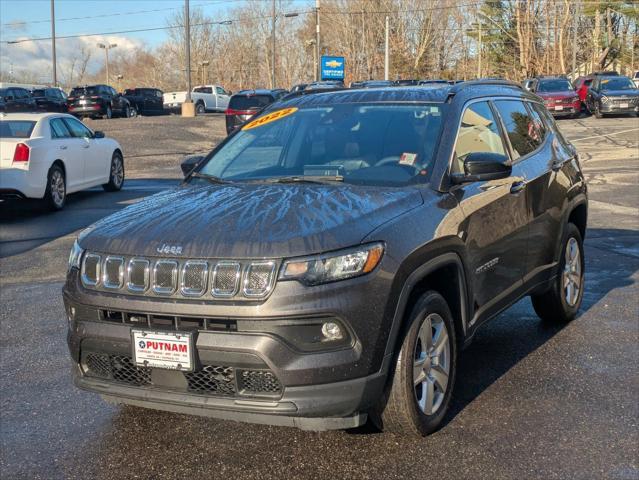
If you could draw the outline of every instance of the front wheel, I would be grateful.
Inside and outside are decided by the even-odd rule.
[[[603,114],[601,112],[600,107],[598,103],[596,103],[594,107],[594,114],[597,119],[599,119],[603,118]]]
[[[128,118],[131,117],[131,110],[129,106],[127,104],[124,109],[123,116],[124,118]]]
[[[107,105],[105,112],[105,118],[107,119],[111,119],[113,114],[112,113],[112,109],[110,105]]]
[[[119,191],[122,187],[124,180],[125,176],[124,169],[124,164],[122,156],[118,151],[113,153],[110,170],[110,174],[108,183],[101,185],[105,191]]]
[[[582,303],[584,290],[584,275],[585,265],[582,236],[578,228],[570,222],[566,227],[566,233],[564,238],[559,266],[559,273],[553,281],[550,289],[543,293],[531,296],[532,303],[536,313],[544,321],[559,323],[567,323],[575,317]]]
[[[410,314],[408,325],[395,365],[392,381],[380,404],[371,415],[375,423],[385,431],[418,436],[425,436],[437,430],[441,425],[449,405],[455,380],[457,348],[456,344],[454,324],[450,310],[444,298],[436,291],[428,291],[420,298]]]
[[[134,106],[132,105],[129,110],[129,117],[132,118],[137,117],[139,113],[138,114],[138,109]]]

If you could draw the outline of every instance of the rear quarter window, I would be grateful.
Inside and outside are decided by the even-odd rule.
[[[6,120],[2,120],[0,123],[0,138],[22,138],[20,139],[30,138],[32,132],[35,126],[36,122],[32,121]]]

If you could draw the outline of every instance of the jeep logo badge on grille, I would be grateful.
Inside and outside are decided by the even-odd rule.
[[[176,245],[171,245],[164,243],[155,250],[160,254],[181,255],[184,247]]]

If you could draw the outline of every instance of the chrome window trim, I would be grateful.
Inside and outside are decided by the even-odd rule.
[[[180,271],[180,292],[183,296],[190,297],[201,297],[207,291],[208,283],[208,262],[204,261],[194,260],[187,260],[183,265]],[[202,289],[199,291],[189,288],[184,287],[184,277],[186,269],[191,265],[203,265],[204,269],[202,275],[202,279],[204,284]]]
[[[138,293],[142,293],[146,291],[149,287],[150,273],[150,263],[148,259],[134,257],[130,259],[127,264],[127,290]],[[135,263],[142,263],[146,264],[144,271],[144,286],[142,287],[137,286],[131,283],[131,276],[132,264]]]
[[[234,297],[239,291],[242,272],[241,264],[239,262],[231,261],[219,261],[215,266],[211,272],[211,285],[210,283],[211,289],[210,291],[212,296],[222,298],[227,298]],[[221,293],[215,289],[215,282],[217,274],[218,266],[236,266],[236,275],[234,287],[233,291],[230,293]]]
[[[81,266],[81,280],[83,285],[93,287],[97,286],[100,282],[101,276],[100,271],[101,273],[101,256],[96,254],[90,253],[86,253],[83,258]],[[97,258],[96,269],[96,281],[94,282],[90,280],[86,277],[86,273],[85,266],[86,260],[90,257]]]
[[[275,261],[259,261],[248,263],[246,267],[244,272],[244,276],[242,284],[242,292],[245,297],[250,298],[263,298],[269,295],[273,289],[275,282],[275,273],[276,265]],[[271,265],[271,270],[269,276],[269,282],[264,292],[258,294],[250,293],[248,288],[249,275],[251,271],[254,266],[261,266],[264,265]]]
[[[124,281],[124,258],[121,256],[114,256],[110,255],[104,258],[102,273],[102,284],[104,288],[111,289],[119,289],[123,287]],[[118,284],[113,284],[107,281],[107,269],[106,265],[111,261],[118,261],[120,262],[118,278]]]
[[[178,262],[174,260],[159,260],[154,263],[153,270],[152,289],[155,294],[160,295],[170,295],[174,294],[177,289],[178,273]],[[169,289],[165,287],[158,287],[156,282],[157,278],[157,266],[163,264],[168,264],[173,266],[171,273],[171,279],[172,287]]]

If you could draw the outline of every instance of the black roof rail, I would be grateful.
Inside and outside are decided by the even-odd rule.
[[[509,80],[497,78],[486,78],[483,79],[464,81],[456,84],[452,86],[451,93],[455,93],[466,87],[475,86],[505,86],[514,87],[523,90],[523,88],[521,84]]]
[[[286,94],[279,99],[281,101],[287,100],[301,96],[323,93],[339,91],[346,90],[350,89],[346,87],[330,87],[328,88],[314,88],[297,91]]]

